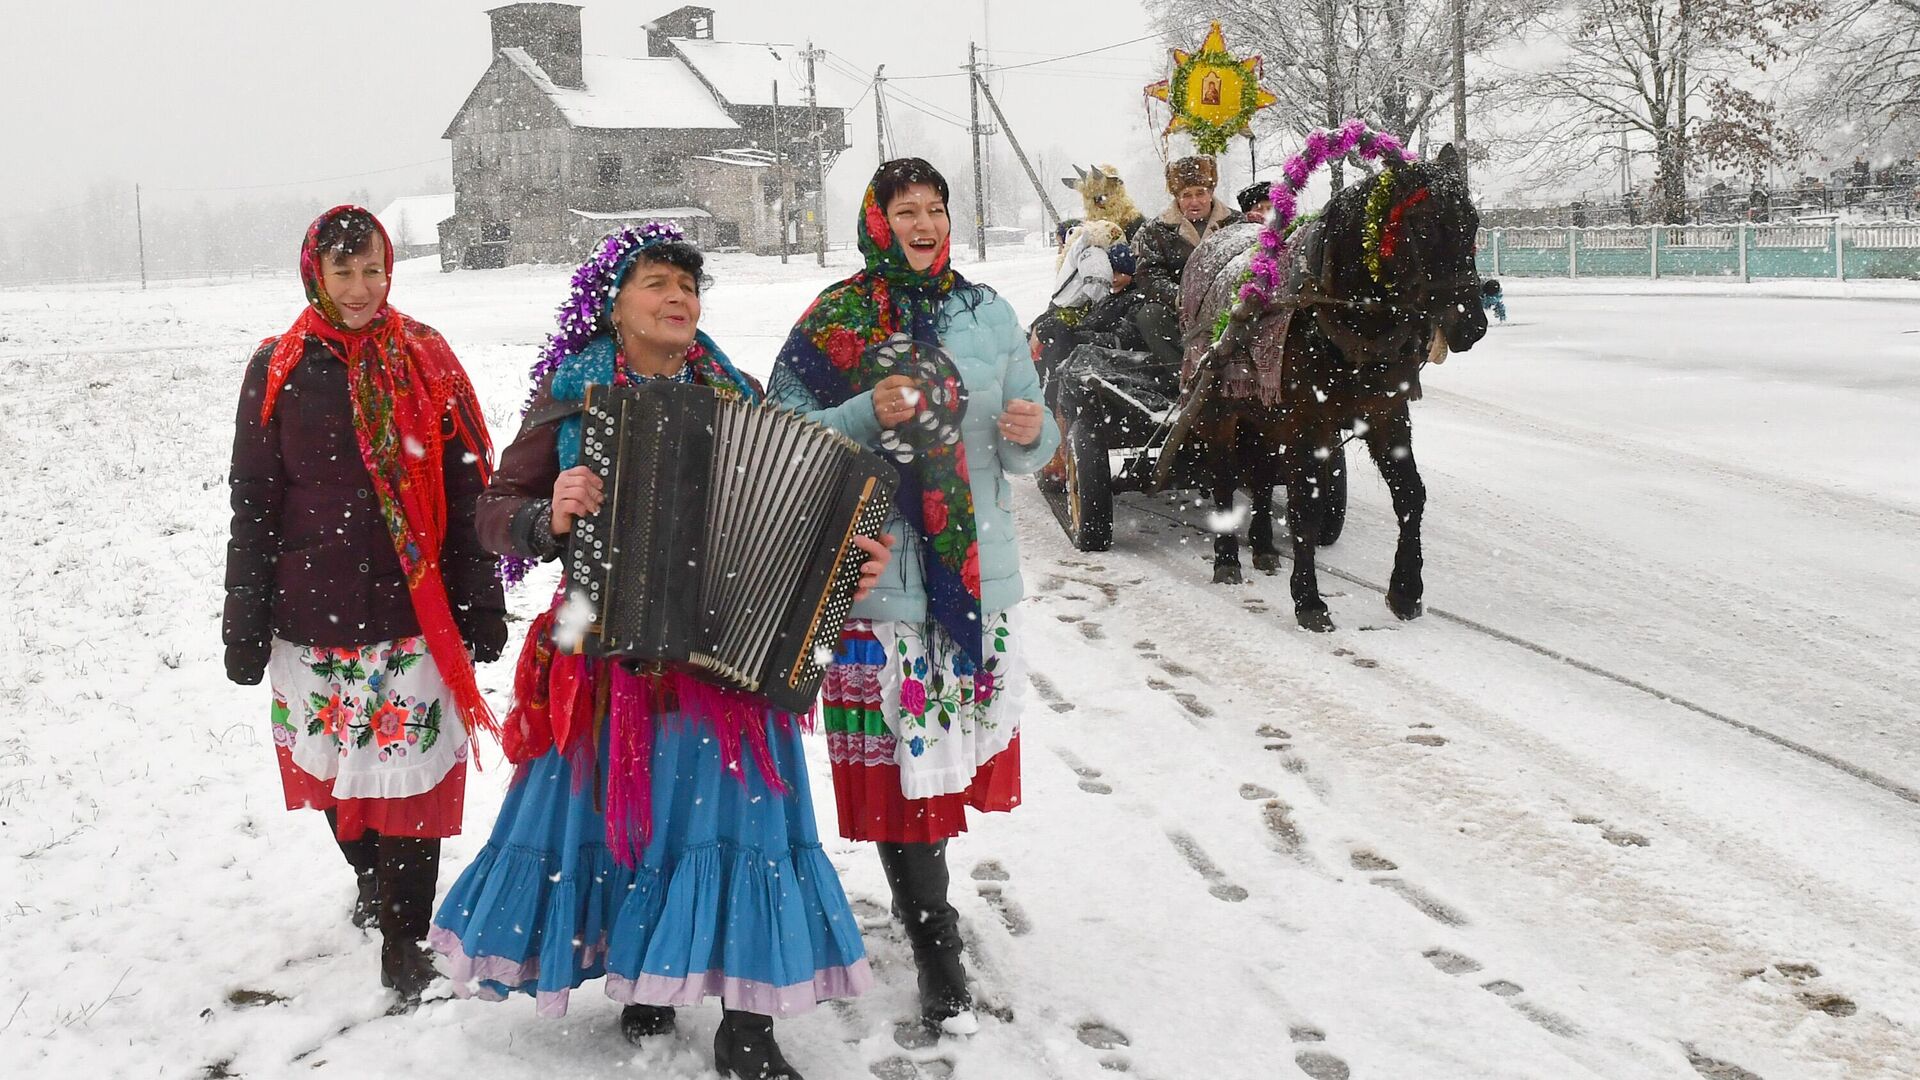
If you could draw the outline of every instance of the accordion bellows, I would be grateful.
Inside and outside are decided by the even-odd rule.
[[[895,470],[881,458],[831,429],[779,407],[720,397],[707,387],[660,381],[628,386],[589,386],[584,403],[581,461],[600,475],[606,490],[600,512],[576,522],[566,558],[568,600],[559,629],[579,634],[577,648],[589,654],[684,666],[708,681],[764,696],[781,709],[802,714],[812,708],[822,674],[846,619],[866,554],[852,543],[856,535],[877,536],[894,509]]]

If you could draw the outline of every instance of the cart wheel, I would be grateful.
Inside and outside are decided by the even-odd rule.
[[[1093,417],[1084,413],[1075,419],[1068,433],[1066,451],[1066,492],[1068,508],[1068,532],[1078,551],[1106,551],[1112,542],[1112,496],[1109,463],[1106,450]]]
[[[1341,444],[1335,447],[1322,467],[1320,485],[1328,501],[1318,540],[1318,547],[1330,546],[1338,540],[1343,530],[1347,512],[1348,498],[1348,464],[1345,446]]]

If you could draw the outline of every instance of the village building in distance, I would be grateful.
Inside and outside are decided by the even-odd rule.
[[[805,49],[794,45],[717,41],[711,8],[685,6],[647,24],[647,57],[609,56],[584,48],[579,6],[545,2],[510,4],[490,10],[493,60],[443,135],[452,143],[454,213],[437,224],[443,270],[576,261],[602,236],[625,223],[674,220],[705,248],[780,253],[783,223],[791,250],[809,250],[822,223],[812,179],[813,122],[818,125],[822,176],[847,146],[845,127],[853,96],[829,78],[815,81],[817,108],[808,110]]]

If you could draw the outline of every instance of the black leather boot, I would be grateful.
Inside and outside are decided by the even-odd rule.
[[[963,942],[958,931],[958,914],[948,901],[949,873],[945,857],[947,841],[930,844],[878,844],[879,855],[893,895],[893,911],[902,921],[915,957],[921,1001],[922,1020],[930,1029],[956,1034],[972,1033],[971,1011],[973,1004],[962,959]]]
[[[670,1006],[658,1006],[646,1004],[630,1004],[623,1008],[620,1020],[622,1033],[629,1042],[637,1044],[647,1038],[672,1034],[675,1027],[675,1009]]]
[[[425,941],[430,926],[441,840],[436,839],[381,836],[378,843],[379,860],[376,871],[379,925],[382,937],[381,964],[382,985],[397,991],[405,1004],[417,1004],[423,992],[438,974]]]
[[[723,1018],[715,1037],[714,1056],[716,1072],[731,1080],[804,1080],[785,1059],[773,1037],[771,1016],[723,1008]]]
[[[377,926],[378,918],[378,894],[376,876],[379,834],[369,829],[360,838],[353,840],[339,840],[338,834],[337,812],[330,808],[324,811],[331,833],[346,860],[355,871],[358,893],[350,912],[350,920],[354,926],[364,929]]]

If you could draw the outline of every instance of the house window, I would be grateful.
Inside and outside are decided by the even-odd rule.
[[[603,186],[613,186],[618,184],[620,180],[622,163],[619,154],[603,153],[598,156],[598,175],[599,183]]]
[[[480,243],[503,243],[511,240],[512,232],[512,224],[505,222],[482,223],[479,238]]]

